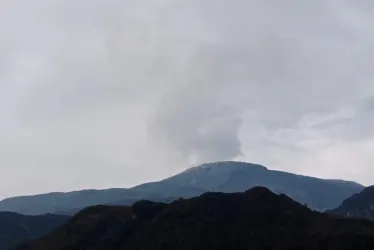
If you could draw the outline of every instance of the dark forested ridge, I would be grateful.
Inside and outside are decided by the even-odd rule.
[[[140,199],[144,199],[156,201],[172,201],[174,196],[188,198],[200,195],[208,191],[223,192],[229,193],[234,192],[243,192],[255,186],[264,186],[276,193],[283,193],[302,204],[307,204],[310,208],[321,211],[338,207],[343,201],[354,194],[359,193],[364,187],[357,183],[339,180],[328,180],[294,174],[285,172],[270,170],[263,166],[255,164],[229,161],[230,162],[218,162],[206,164],[189,169],[181,173],[158,182],[147,183],[128,189],[117,188],[104,190],[85,190],[66,193],[54,193],[11,198],[0,201],[0,211],[10,211],[33,215],[49,213],[72,214],[86,207],[95,205],[115,203],[119,201],[123,204],[130,205]]]
[[[332,210],[328,213],[349,217],[356,217],[365,218],[369,219],[374,220],[374,185],[366,188],[361,192],[352,196],[344,201],[341,206]]]
[[[67,221],[70,218],[66,216],[51,215],[27,216],[11,212],[0,212],[0,250],[4,250],[9,248],[12,245],[21,241],[32,238],[39,237],[49,232],[53,229]]]
[[[284,195],[278,195],[263,187],[255,187],[243,193],[206,193],[198,197],[187,199],[180,199],[169,204],[158,203],[146,201],[140,201],[131,206],[94,206],[81,211],[66,223],[42,238],[22,243],[13,249],[18,250],[81,250],[85,249],[96,250],[154,250],[158,249],[171,250],[214,250],[241,249],[294,250],[298,249],[307,250],[374,250],[374,223],[368,220],[348,219],[333,216],[312,211]]]

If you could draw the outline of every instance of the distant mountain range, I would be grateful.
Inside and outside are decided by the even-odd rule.
[[[28,216],[23,215],[11,212],[0,212],[0,250],[5,250],[17,243],[21,241],[41,236],[49,232],[53,229],[67,221],[70,217],[66,216],[52,215]]]
[[[328,212],[330,213],[343,216],[350,217],[359,217],[374,220],[374,185],[366,188],[361,192],[350,197],[343,202],[342,205],[337,208]]]
[[[229,249],[244,250],[295,250],[299,249],[306,250],[374,250],[374,222],[366,220],[335,218],[337,217],[312,211],[289,198],[285,195],[277,195],[264,187],[255,187],[244,193],[206,193],[198,197],[187,199],[179,199],[169,204],[158,203],[147,201],[138,201],[132,206],[96,206],[88,208],[80,212],[67,222],[52,232],[38,239],[25,242],[16,246],[13,250],[68,250],[79,249],[102,250],[152,250],[156,249],[171,250],[179,249],[184,250],[225,250]]]
[[[338,207],[347,198],[363,190],[363,186],[354,182],[338,180],[328,180],[305,176],[279,171],[270,170],[263,166],[255,164],[229,161],[205,164],[187,170],[179,174],[161,181],[143,184],[129,189],[85,190],[66,193],[53,193],[29,196],[9,198],[0,202],[0,211],[11,211],[31,215],[35,215],[49,213],[72,214],[86,207],[101,204],[115,204],[130,205],[141,199],[146,199],[156,201],[171,201],[179,197],[187,198],[197,196],[208,191],[227,192],[242,192],[254,186],[264,186],[276,193],[283,193],[302,204],[306,204],[313,209],[321,211]]]

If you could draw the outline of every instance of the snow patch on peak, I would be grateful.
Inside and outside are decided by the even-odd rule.
[[[177,185],[205,189],[209,190],[211,189],[215,189],[223,185],[229,181],[229,179],[233,172],[241,171],[245,172],[262,171],[267,171],[267,168],[261,165],[242,162],[229,161],[221,162],[206,163],[199,166],[193,167],[182,172],[163,181],[165,182]]]
[[[221,161],[223,162],[219,162],[207,163],[194,167],[188,169],[183,172],[184,173],[196,171],[206,170],[207,171],[211,170],[218,171],[223,171],[227,172],[229,169],[229,171],[233,171],[239,169],[250,169],[248,168],[255,169],[268,170],[267,168],[261,165],[257,164],[243,162],[231,161]]]

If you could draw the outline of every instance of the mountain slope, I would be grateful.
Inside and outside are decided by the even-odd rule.
[[[191,186],[212,191],[227,192],[242,192],[254,186],[263,186],[268,188],[277,193],[284,193],[300,203],[307,204],[310,208],[322,211],[339,206],[343,200],[360,191],[365,187],[353,182],[337,180],[326,180],[279,171],[269,170],[265,167],[260,165],[238,162],[219,162],[215,163],[205,164],[196,168],[192,168],[180,174],[163,181],[169,185],[176,184],[191,187]]]
[[[374,185],[366,188],[361,192],[352,196],[344,201],[341,206],[333,210],[329,211],[329,213],[350,217],[360,217],[369,219],[374,220]]]
[[[33,215],[51,213],[62,210],[66,210],[78,207],[82,207],[90,205],[94,205],[100,203],[105,203],[109,197],[118,200],[122,198],[126,189],[109,189],[107,190],[86,190],[63,193],[58,192],[38,195],[17,197],[9,198],[0,202],[0,211],[11,211],[20,213]]]
[[[145,201],[138,202],[131,207],[95,206],[80,212],[65,224],[44,237],[20,244],[14,250],[65,250],[69,249],[112,250],[152,250],[156,249],[171,250],[177,249],[184,250],[195,250],[246,249],[289,250],[293,249],[314,250],[320,249],[333,250],[349,250],[353,249],[368,250],[374,249],[374,223],[364,220],[358,220],[335,218],[312,211],[284,195],[277,195],[262,187],[256,187],[244,193],[225,194],[221,193],[206,193],[200,196],[186,200],[181,199],[170,204],[157,203]]]
[[[361,191],[364,187],[356,183],[338,180],[326,180],[277,171],[270,170],[260,165],[238,162],[218,162],[216,163],[204,164],[198,167],[189,169],[179,174],[158,182],[147,183],[128,189],[90,190],[79,191],[68,193],[56,193],[33,196],[9,198],[0,202],[0,211],[12,211],[27,214],[38,214],[59,212],[65,213],[71,211],[76,211],[88,206],[104,204],[121,200],[128,200],[130,205],[137,200],[142,199],[148,199],[158,201],[175,197],[183,197],[187,198],[199,195],[207,191],[238,192],[242,192],[254,186],[264,186],[269,188],[276,193],[284,193],[301,203],[306,204],[311,208],[322,211],[329,209],[335,208],[340,205],[342,201],[352,195]]]
[[[67,221],[70,217],[65,216],[49,215],[31,216],[27,216],[11,212],[0,212],[0,250],[4,250],[17,243],[24,240],[42,236],[43,235],[50,232],[53,229]]]
[[[158,183],[154,184],[150,183],[151,187],[146,191],[138,190],[136,188],[130,189],[122,189],[118,188],[114,189],[98,190],[85,190],[63,193],[53,193],[30,196],[13,197],[0,201],[0,211],[11,211],[28,215],[36,215],[50,213],[65,214],[69,215],[86,207],[101,204],[109,204],[119,202],[130,205],[140,199],[147,199],[157,201],[168,199],[171,197],[178,197],[182,194],[187,197],[190,197],[198,195],[204,192],[205,190],[194,188],[187,188],[174,186],[170,187],[166,185],[162,188],[151,188],[158,185]]]

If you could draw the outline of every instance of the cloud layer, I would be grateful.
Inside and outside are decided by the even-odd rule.
[[[374,33],[372,29],[374,6],[370,1],[323,1],[301,2],[296,0],[276,1],[238,0],[234,2],[226,0],[141,0],[137,1],[91,0],[61,1],[57,0],[15,1],[5,0],[0,9],[0,158],[0,197],[16,194],[95,187],[129,186],[143,181],[161,178],[191,165],[209,161],[239,159],[266,164],[270,167],[324,177],[353,179],[366,184],[374,183],[374,155],[373,113],[374,91],[372,66]]]

